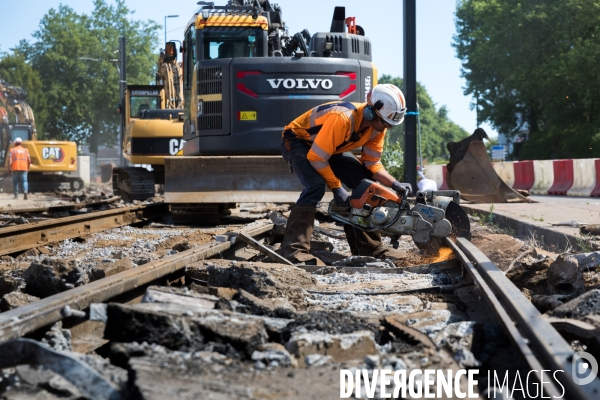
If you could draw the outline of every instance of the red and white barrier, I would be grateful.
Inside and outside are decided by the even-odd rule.
[[[536,160],[533,162],[534,172],[534,182],[530,190],[531,194],[548,194],[548,189],[553,186],[554,178],[553,160]]]
[[[574,181],[573,170],[573,159],[568,159],[566,160],[553,160],[553,164],[554,178],[552,186],[548,190],[548,194],[557,195],[566,195],[568,191],[572,186]]]
[[[550,195],[562,195],[588,197],[600,197],[600,159],[565,159],[563,160],[543,160],[508,162],[492,162],[493,168],[501,179],[509,186],[515,189],[529,190],[533,194]],[[446,178],[446,165],[426,165],[425,175],[436,182],[440,190],[448,189]]]
[[[515,181],[514,169],[513,164],[515,163],[511,161],[492,162],[492,166],[497,174],[508,186],[512,187]]]
[[[590,195],[590,196],[595,197],[600,197],[600,159],[595,159],[597,160],[594,160],[595,183],[594,187]]]
[[[448,188],[447,184],[446,179],[447,168],[445,164],[434,164],[432,165],[426,165],[424,174],[426,177],[435,181],[437,185],[439,190],[447,190]]]
[[[515,181],[512,187],[514,189],[526,190],[530,190],[534,183],[535,178],[534,171],[534,161],[520,161],[513,164],[514,169]]]
[[[574,159],[573,162],[574,169],[573,170],[573,178],[574,178],[572,187],[568,190],[567,195],[570,196],[580,196],[587,197],[591,195],[596,185],[597,177],[598,175],[595,168],[595,163],[600,160],[590,159]]]

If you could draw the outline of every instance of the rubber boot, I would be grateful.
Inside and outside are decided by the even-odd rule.
[[[359,253],[357,245],[357,239],[355,233],[355,229],[352,225],[348,224],[344,224],[343,228],[346,236],[346,239],[349,245],[351,253],[351,254],[355,256],[360,254]]]
[[[28,195],[26,191],[24,194],[24,200],[27,200],[28,199]]]
[[[402,259],[406,257],[406,251],[394,249],[386,246],[382,243],[381,236],[378,232],[366,232],[356,228],[354,228],[354,235],[356,239],[356,246],[358,251],[358,255],[366,256],[370,256],[382,259],[388,258],[393,259]]]
[[[296,263],[304,263],[314,265],[324,265],[323,262],[313,255],[309,254],[311,237],[314,229],[314,220],[316,213],[316,206],[295,206],[291,211],[287,224],[285,236],[281,246],[283,255],[287,259]]]

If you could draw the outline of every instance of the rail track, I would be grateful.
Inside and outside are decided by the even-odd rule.
[[[169,211],[168,205],[163,203],[154,203],[94,212],[60,218],[56,218],[38,222],[0,228],[0,256],[34,248],[56,242],[121,226],[135,224],[168,215]],[[34,210],[38,213],[38,209],[29,209],[29,214]]]
[[[449,293],[468,286],[473,286],[499,324],[526,366],[531,370],[538,371],[537,376],[546,394],[559,397],[562,389],[555,383],[544,381],[541,370],[565,371],[557,376],[568,399],[594,399],[600,397],[600,384],[597,379],[588,385],[578,386],[571,377],[571,364],[574,351],[549,320],[543,316],[485,255],[465,238],[447,239],[446,244],[452,251],[453,257],[441,262],[402,268],[339,266],[341,267],[291,266],[259,241],[272,236],[274,225],[269,221],[259,221],[220,237],[220,241],[213,241],[46,298],[0,314],[0,343],[25,337],[36,338],[56,322],[61,321],[71,330],[74,341],[83,336],[95,338],[86,350],[92,350],[102,346],[107,341],[102,339],[104,323],[89,320],[92,305],[104,303],[134,304],[140,301],[148,287],[183,281],[185,267],[200,261],[218,257],[227,259],[249,247],[278,263],[285,264],[279,268],[299,268],[310,274],[345,274],[370,273],[396,275],[408,272],[416,274],[435,273],[452,271],[452,282],[394,290],[353,291],[352,296],[406,295],[416,293]],[[35,247],[48,243],[155,218],[168,212],[164,204],[152,204],[97,212],[15,227],[0,229],[0,255]],[[198,276],[187,278],[186,284],[207,285],[203,272]],[[329,290],[308,290],[309,293],[328,296],[341,293]],[[412,327],[402,327],[413,339],[424,340]]]

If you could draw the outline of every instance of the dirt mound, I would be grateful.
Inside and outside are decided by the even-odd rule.
[[[505,234],[496,234],[477,232],[472,235],[471,242],[483,252],[496,266],[504,272],[510,265],[523,251],[524,242]]]

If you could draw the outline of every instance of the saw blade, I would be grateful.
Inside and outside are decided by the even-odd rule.
[[[451,237],[463,237],[469,240],[471,239],[470,222],[467,214],[462,207],[458,204],[452,201],[446,206],[445,217],[452,225]]]

